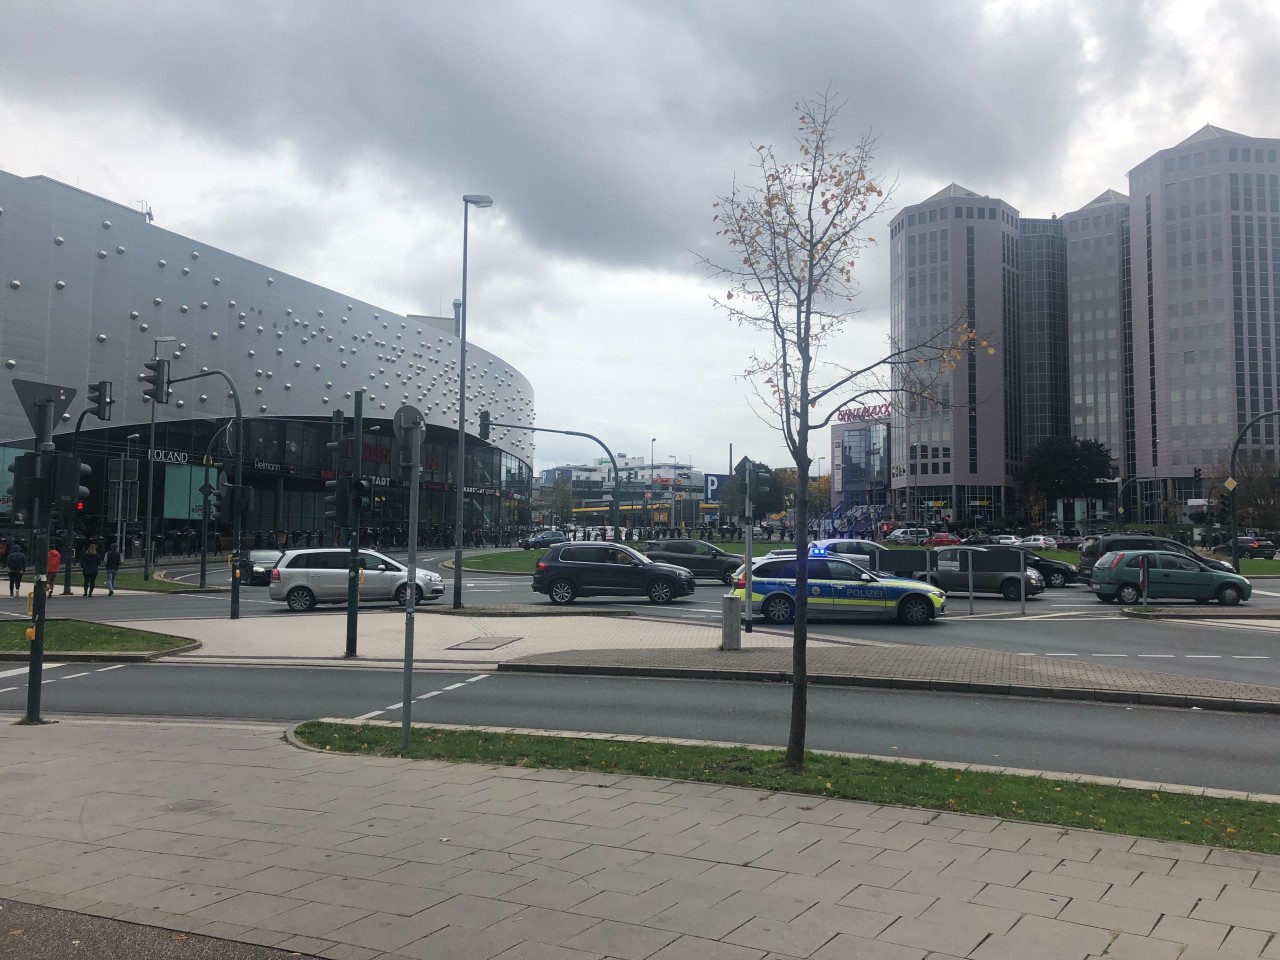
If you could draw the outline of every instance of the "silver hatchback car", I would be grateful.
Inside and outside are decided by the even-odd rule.
[[[320,603],[343,603],[347,600],[350,551],[342,548],[293,549],[284,553],[270,573],[269,595],[272,600],[285,602],[293,612],[308,611]],[[360,575],[359,597],[361,601],[392,601],[403,605],[408,595],[407,567],[376,551],[362,549],[359,553]],[[435,573],[419,568],[416,573],[418,603],[439,599],[445,592],[443,580]]]

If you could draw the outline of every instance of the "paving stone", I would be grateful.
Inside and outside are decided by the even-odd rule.
[[[950,915],[944,922],[935,922],[920,918],[902,917],[880,934],[878,939],[902,945],[921,948],[932,951],[951,951],[966,955],[991,935],[986,923]]]
[[[569,941],[566,946],[585,950],[624,960],[644,960],[677,939],[680,933],[605,920]]]
[[[1221,946],[1231,928],[1227,925],[1173,916],[1163,916],[1151,932],[1151,937],[1160,940],[1172,941],[1179,944],[1206,947],[1216,949]]]
[[[766,887],[763,893],[793,900],[835,903],[851,892],[857,886],[854,882],[792,874],[786,874]]]
[[[1095,927],[1084,926],[1036,916],[1024,916],[1008,934],[991,936],[969,954],[976,960],[1026,960],[1033,957],[1037,960],[1082,960],[1091,954],[1101,955],[1112,940],[1110,933]]]
[[[968,926],[982,929],[988,932],[1003,934],[1008,932],[1021,917],[1021,912],[969,902],[939,899],[918,916],[921,921],[942,925],[953,923],[960,927]]]
[[[763,917],[780,921],[790,921],[814,905],[818,901],[811,899],[793,899],[774,893],[772,886],[763,891],[740,891],[727,898],[717,906],[759,917]]]
[[[437,923],[442,927],[446,925],[473,930],[483,930],[523,909],[522,905],[496,900],[466,895],[457,895],[415,914],[414,919],[429,923]]]
[[[632,923],[641,923],[651,917],[675,905],[676,901],[667,894],[653,891],[636,895],[604,891],[569,908],[570,912],[606,919]]]
[[[891,914],[902,917],[917,917],[937,899],[932,896],[917,894],[871,886],[860,886],[838,903],[843,906],[850,906],[875,912]]]
[[[290,891],[290,896],[297,899],[341,906],[353,906],[366,908],[366,912],[377,911],[412,916],[455,895],[449,892],[404,884],[396,884],[351,877],[326,877]]]
[[[750,867],[736,866],[729,864],[717,864],[699,876],[699,881],[718,886],[730,887],[740,890],[762,890],[781,877],[782,872]]]
[[[1224,903],[1217,901],[1202,901],[1192,910],[1191,919],[1233,926],[1239,926],[1276,933],[1280,933],[1280,915],[1270,910],[1261,910],[1229,903]]]
[[[498,955],[494,960],[605,960],[600,954],[581,951],[561,946],[553,946],[533,941],[518,944]]]
[[[812,927],[800,922],[786,922],[757,916],[722,938],[723,942],[799,957],[807,957],[835,936],[835,932]]]
[[[763,960],[766,951],[689,936],[682,936],[652,955],[651,960]]]
[[[926,950],[840,933],[812,955],[811,960],[925,960]]]
[[[680,903],[644,921],[646,926],[685,934],[720,938],[752,919],[752,914],[727,908],[721,905],[710,906],[694,903]]]
[[[598,918],[535,907],[526,907],[489,928],[490,932],[520,940],[532,940],[541,943],[563,946],[571,939],[600,922]]]
[[[972,898],[972,902],[1014,911],[1021,913],[1053,918],[1057,916],[1070,900],[1067,896],[1044,893],[1026,889],[1007,887],[996,884],[987,884],[979,893]]]
[[[1124,907],[1161,914],[1167,914],[1186,917],[1199,901],[1200,897],[1163,890],[1159,891],[1137,886],[1137,880],[1134,886],[1127,887],[1114,884],[1099,902],[1104,905]],[[1152,879],[1163,879],[1158,876]]]
[[[518,944],[509,937],[496,934],[489,931],[480,931],[457,926],[446,926],[431,934],[395,950],[398,955],[419,960],[488,960],[510,950]]]
[[[1177,943],[1163,942],[1147,937],[1141,937],[1122,932],[1108,947],[1105,958],[1119,960],[1178,960],[1184,947]]]
[[[332,933],[338,929],[369,915],[372,911],[366,908],[350,907],[324,903],[306,903],[291,910],[260,920],[258,925],[266,929],[278,930],[301,935],[318,934],[337,941],[345,939]]]
[[[1241,887],[1234,884],[1227,884],[1217,898],[1220,903],[1237,905],[1280,913],[1280,892],[1270,891],[1252,888]]]

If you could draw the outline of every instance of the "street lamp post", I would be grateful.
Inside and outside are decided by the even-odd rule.
[[[462,549],[464,530],[465,490],[465,422],[467,287],[468,263],[469,211],[471,207],[484,208],[492,206],[493,199],[486,195],[470,195],[463,195],[464,209],[463,268],[459,329],[460,354],[459,365],[457,440],[457,461],[455,483],[457,492],[456,500],[453,599],[453,609],[462,609]]]
[[[676,510],[677,476],[677,457],[673,455],[668,456],[672,461],[671,494],[669,521],[670,526],[673,533],[678,530]]]
[[[123,510],[124,504],[124,488],[127,481],[127,464],[130,460],[130,449],[132,440],[140,439],[140,434],[134,433],[126,436],[126,446],[124,459],[120,462],[120,475],[118,479],[117,496],[117,526],[116,547],[123,555],[124,549],[125,523]]]
[[[154,463],[153,454],[155,443],[156,409],[159,402],[159,397],[151,400],[148,460],[148,482],[145,540],[143,545],[144,567],[144,580],[149,580],[154,559],[152,541],[152,521],[154,490]],[[158,360],[159,344],[166,342],[176,342],[177,338],[172,336],[154,337],[153,354],[152,360]],[[167,390],[167,384],[161,383],[158,389]]]
[[[649,493],[648,502],[648,513],[647,526],[653,527],[653,519],[652,502],[654,491],[654,445],[656,442],[656,438],[651,438],[651,452],[649,460],[649,468],[648,489]]]

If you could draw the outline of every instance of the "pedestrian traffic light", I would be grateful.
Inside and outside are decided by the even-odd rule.
[[[144,397],[153,402],[167,404],[169,400],[169,360],[156,358],[145,362],[144,366],[148,372],[139,378],[148,385],[144,392]]]
[[[489,440],[491,428],[491,414],[487,411],[482,411],[479,415],[479,435],[482,440]]]
[[[90,411],[98,420],[107,421],[111,420],[110,411],[112,403],[112,381],[100,381],[88,385],[87,399],[90,406]]]
[[[74,454],[68,453],[55,453],[52,499],[55,506],[64,506],[69,507],[88,498],[90,494],[89,489],[80,482],[89,476],[92,471],[89,465],[80,461]]]
[[[350,482],[350,501],[353,511],[357,513],[372,507],[372,481],[368,478],[353,478]]]
[[[348,478],[342,478],[336,480],[326,481],[325,512],[326,519],[340,527],[350,527],[351,492]]]

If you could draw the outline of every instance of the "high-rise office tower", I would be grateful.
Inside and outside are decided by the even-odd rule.
[[[1012,511],[1015,494],[1014,472],[1022,455],[1018,322],[1019,304],[1019,211],[999,199],[984,197],[953,183],[923,202],[904,208],[891,222],[891,336],[895,346],[929,349],[954,341],[959,327],[970,330],[996,348],[992,355],[983,349],[964,351],[955,366],[922,384],[932,398],[898,394],[891,422],[893,488],[900,516],[918,522],[965,516],[1000,516]],[[894,387],[901,392],[919,371],[895,371]]]
[[[1067,308],[1070,345],[1070,378],[1071,432],[1075,437],[1098,441],[1110,449],[1122,477],[1132,476],[1134,467],[1132,324],[1126,325],[1129,303],[1127,226],[1129,209],[1129,197],[1109,189],[1078,210],[1064,215],[1067,243]]]
[[[1022,449],[1024,455],[1044,438],[1069,436],[1071,431],[1069,373],[1067,289],[1067,245],[1064,223],[1061,219],[1024,218],[1019,219],[1020,253],[1018,264],[1020,293],[1018,335],[1022,415]]]
[[[1252,138],[1208,125],[1173,148],[1161,150],[1130,171],[1130,253],[1132,280],[1135,477],[1163,479],[1162,496],[1176,502],[1196,493],[1191,477],[1195,468],[1211,471],[1228,459],[1236,434],[1255,416],[1280,404],[1280,313],[1275,300],[1280,274],[1280,140]],[[1245,444],[1274,462],[1280,431],[1280,422],[1271,418],[1253,429]]]

